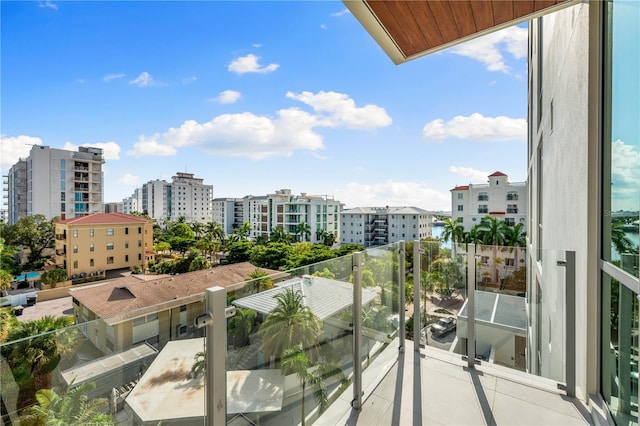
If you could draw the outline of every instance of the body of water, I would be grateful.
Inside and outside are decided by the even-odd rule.
[[[31,280],[34,280],[39,278],[40,274],[39,272],[31,271],[33,272],[29,272],[18,275],[13,278],[17,281]]]

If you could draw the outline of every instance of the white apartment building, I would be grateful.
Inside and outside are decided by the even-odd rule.
[[[452,202],[452,209],[451,216],[453,220],[460,219],[464,227],[465,231],[469,231],[474,225],[478,224],[486,216],[492,216],[502,219],[511,226],[520,223],[526,228],[527,208],[527,182],[509,182],[508,176],[500,171],[497,171],[488,176],[488,182],[483,184],[471,184],[463,186],[457,186],[451,190]]]
[[[340,242],[344,244],[349,243],[359,244],[366,247],[389,244],[402,240],[417,240],[431,237],[432,231],[433,214],[425,210],[415,207],[390,207],[359,207],[343,211],[340,218],[341,224],[341,235]]]
[[[250,238],[268,238],[274,228],[282,227],[284,231],[293,236],[297,235],[298,239],[315,243],[319,243],[323,241],[319,237],[319,231],[333,234],[337,240],[340,232],[339,223],[339,217],[343,205],[338,201],[328,196],[319,196],[302,193],[298,195],[292,194],[290,189],[280,189],[271,194],[260,196],[249,195],[242,198],[218,198],[213,201],[213,220],[222,225],[226,234],[230,234],[239,226],[248,221],[251,225]],[[305,235],[299,235],[298,226],[302,223],[308,224],[309,233]]]
[[[147,215],[154,220],[161,222],[174,220],[183,215],[187,222],[207,223],[213,220],[213,186],[204,184],[203,179],[194,177],[191,173],[177,172],[170,183],[159,179],[150,181],[135,189],[131,197],[123,199],[123,212],[129,214],[136,212]]]
[[[57,216],[63,219],[82,216],[103,211],[103,178],[102,165],[104,161],[102,148],[79,147],[77,151],[62,150],[34,144],[28,157],[20,160],[12,166],[7,175],[7,190],[9,223],[13,224],[21,218],[37,214],[41,214],[50,219]]]

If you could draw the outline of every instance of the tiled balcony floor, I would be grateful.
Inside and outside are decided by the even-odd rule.
[[[422,349],[420,353],[414,352],[412,341],[407,341],[406,351],[402,354],[394,353],[398,360],[385,376],[367,380],[366,375],[385,370],[381,368],[366,369],[364,373],[364,399],[362,409],[358,411],[350,409],[352,390],[348,388],[314,424],[319,425],[525,425],[579,425],[592,424],[588,411],[580,401],[569,397],[556,390],[553,382],[506,369],[494,367],[485,363],[474,370],[468,369],[460,356],[428,348]],[[382,362],[389,362],[389,356],[383,356]]]

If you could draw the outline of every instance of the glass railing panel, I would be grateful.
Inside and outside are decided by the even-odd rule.
[[[43,319],[13,323],[8,333],[9,340],[0,346],[0,362],[3,410],[3,422],[15,424],[34,422],[38,424],[128,424],[150,422],[181,421],[188,417],[192,424],[202,424],[204,417],[204,394],[200,395],[205,378],[193,369],[203,345],[202,332],[191,325],[195,317],[204,313],[203,294],[196,294],[189,297],[136,310],[131,309],[118,315],[89,321],[83,320],[88,310],[78,300],[71,306],[81,323],[38,334],[39,330],[51,329],[74,321],[74,316]],[[124,289],[113,287],[110,293],[113,300]],[[44,406],[43,397],[56,400]],[[175,402],[180,399],[191,402],[183,406]]]
[[[456,330],[458,326],[458,317],[466,299],[466,278],[467,274],[466,261],[466,248],[464,244],[446,242],[434,240],[421,241],[420,277],[421,289],[420,311],[422,332],[420,344],[447,351],[464,354],[466,349]],[[409,321],[409,328],[412,329],[413,321]],[[414,306],[419,306],[414,300]],[[410,268],[413,272],[414,265]]]
[[[638,301],[637,294],[607,274],[603,274],[602,321],[603,328],[602,351],[602,394],[616,423],[627,425],[638,425],[638,419]]]
[[[365,369],[369,366],[372,360],[394,339],[398,337],[398,333],[400,320],[399,315],[404,314],[404,310],[400,311],[399,304],[400,295],[399,258],[399,244],[394,244],[368,249],[363,256],[364,264],[362,268],[362,322],[363,328],[362,343],[363,365]]]
[[[246,421],[263,424],[300,424],[303,417],[310,423],[334,401],[352,381],[353,365],[352,305],[353,301],[352,269],[353,255],[343,257],[287,271],[272,288],[254,292],[229,300],[237,309],[235,316],[228,320],[227,352],[227,422]]]

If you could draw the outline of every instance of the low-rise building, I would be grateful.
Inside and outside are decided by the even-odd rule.
[[[258,268],[247,261],[204,270],[174,275],[132,275],[89,286],[69,289],[72,300],[76,323],[85,325],[80,327],[100,351],[106,354],[122,351],[142,342],[146,342],[157,348],[161,348],[169,341],[194,336],[193,325],[196,317],[204,313],[205,289],[215,286],[227,287],[228,292],[243,288],[251,273]],[[260,268],[274,279],[279,279],[289,275],[282,272]]]
[[[61,220],[55,223],[55,245],[56,265],[66,270],[68,276],[72,279],[84,278],[103,275],[106,271],[118,269],[138,267],[145,271],[148,266],[148,262],[154,258],[153,245],[153,224],[151,220],[141,217],[119,213],[97,213],[72,219]]]
[[[413,240],[431,237],[432,233],[433,214],[425,210],[415,207],[390,207],[359,207],[346,210],[341,213],[341,235],[340,242],[344,244],[348,243],[359,244],[367,247],[388,244],[402,240]]]

